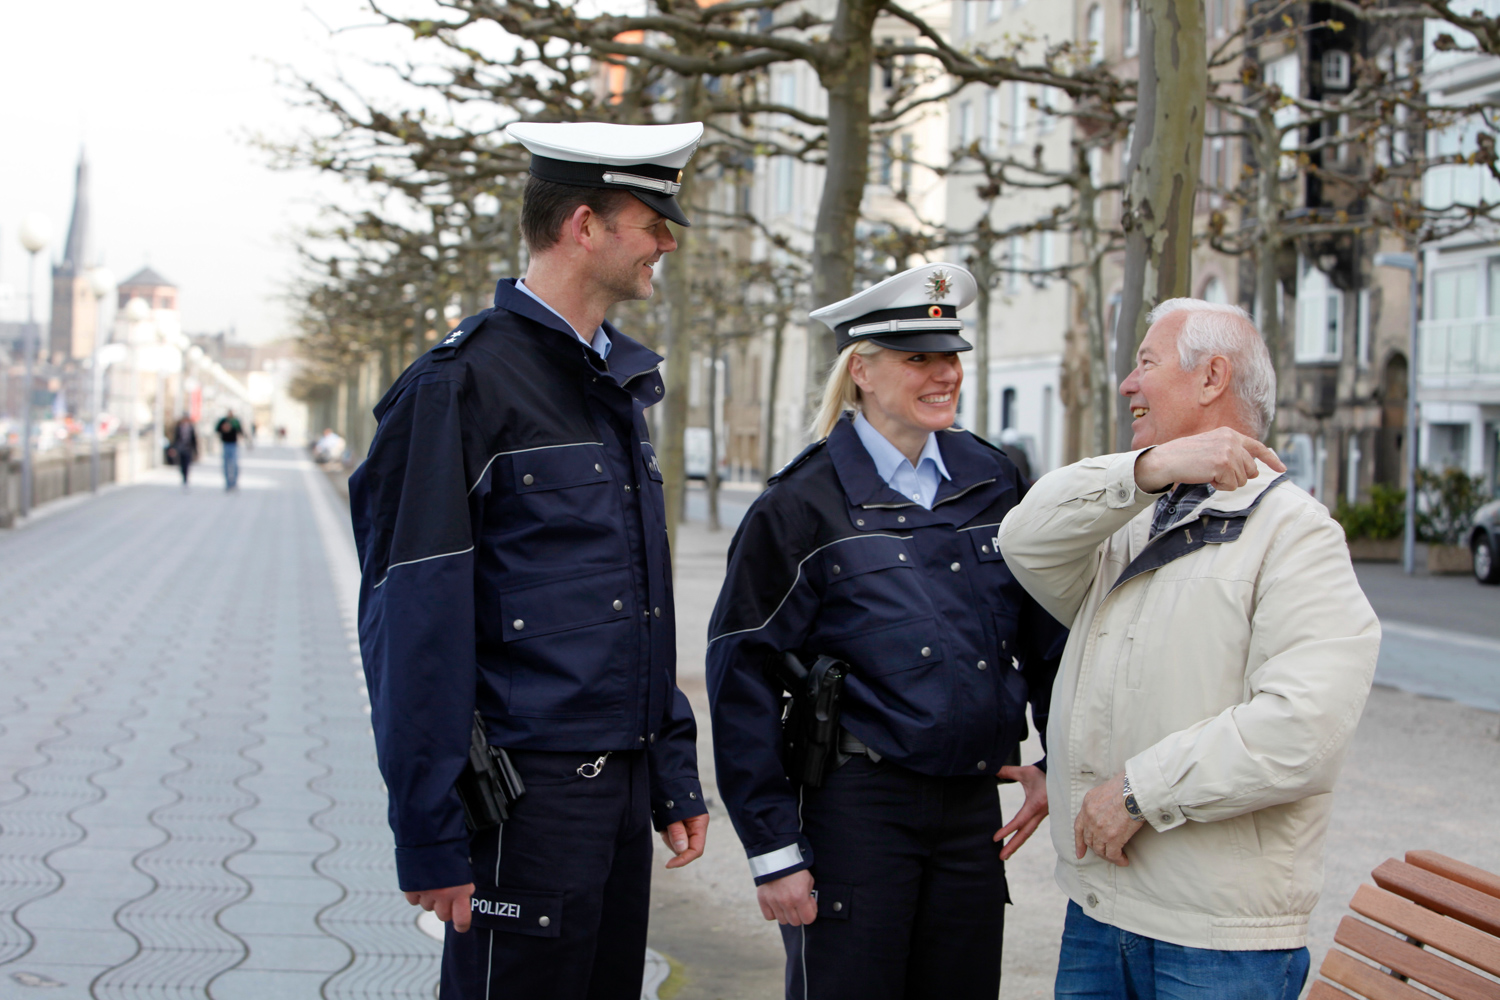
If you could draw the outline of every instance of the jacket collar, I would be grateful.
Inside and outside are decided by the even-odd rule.
[[[949,478],[941,480],[932,510],[928,510],[885,484],[847,414],[837,422],[827,441],[828,452],[843,491],[851,507],[863,511],[855,523],[867,529],[891,527],[899,515],[901,526],[918,526],[930,523],[963,523],[992,501],[992,489],[1016,485],[1014,472],[999,460],[999,454],[966,431],[953,429],[935,435]]]
[[[569,326],[554,313],[525,293],[516,288],[516,278],[507,278],[498,280],[495,295],[495,307],[524,317],[548,329],[564,336],[576,346],[580,356],[592,354]],[[607,369],[622,386],[640,375],[658,367],[664,361],[662,357],[621,332],[606,319],[602,325],[612,344]],[[596,353],[592,359],[585,358],[593,367],[598,361]]]
[[[1212,513],[1231,514],[1251,508],[1282,474],[1277,472],[1261,461],[1257,460],[1258,475],[1236,490],[1215,492],[1177,522]]]

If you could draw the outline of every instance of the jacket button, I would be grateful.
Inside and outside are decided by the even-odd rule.
[[[660,618],[661,616],[661,611],[660,607],[656,607],[653,609],[655,617]]]
[[[662,385],[656,385],[655,390],[656,394],[662,394],[663,390]]]
[[[643,736],[638,737],[639,742],[644,743],[646,742],[646,736],[642,735]]]
[[[835,912],[840,912],[844,906],[841,901],[834,902],[832,907]]]
[[[865,521],[862,519],[856,519],[856,525],[861,527],[865,525]]]
[[[656,738],[656,734],[652,733],[648,737],[648,742],[654,744]]]
[[[629,485],[625,485],[624,487],[624,491],[628,493],[631,492],[631,486]]]
[[[1161,822],[1166,823],[1172,823],[1172,817],[1170,813],[1164,812],[1160,814],[1160,818]]]
[[[539,917],[538,924],[543,927],[548,927],[550,924],[550,918],[545,915]]]
[[[688,796],[690,800],[696,800],[697,796],[696,792],[690,792]]]
[[[1001,645],[1002,650],[1008,649],[1008,640],[1002,640]]]
[[[667,800],[665,803],[665,808],[670,810],[670,809],[674,808],[675,804],[674,800]]]
[[[989,553],[990,549],[988,545],[982,545],[980,550],[984,553]]]
[[[1086,902],[1089,907],[1097,907],[1099,901],[1097,896],[1090,892],[1086,897]]]
[[[906,562],[906,555],[903,553],[898,553],[898,561]]]
[[[977,763],[977,770],[985,770],[987,765],[987,761],[982,760]]]
[[[517,631],[523,630],[525,624],[522,619],[515,619],[512,624],[514,629]]]
[[[979,660],[976,665],[978,670],[982,671],[987,669],[987,662],[984,660]]]
[[[961,563],[955,560],[950,566],[950,570],[954,572],[959,572],[961,568]]]
[[[841,573],[841,567],[836,564],[832,566],[832,570],[833,574],[837,575]]]
[[[920,652],[920,656],[927,657],[931,655],[931,647],[923,646]]]
[[[602,473],[602,465],[596,462],[594,466],[596,473]]]
[[[534,477],[530,474],[524,475],[522,480],[524,485],[532,485],[534,482]]]
[[[1126,499],[1128,496],[1128,492],[1124,489],[1120,489],[1118,492],[1118,498],[1122,500]]]
[[[619,600],[615,600],[613,603],[613,610],[619,611],[623,609],[623,603]]]
[[[906,519],[905,515],[898,515],[897,519],[899,523],[905,523]]]

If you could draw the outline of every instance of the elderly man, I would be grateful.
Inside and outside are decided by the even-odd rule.
[[[1175,298],[1155,309],[1134,370],[1120,387],[1134,413],[1132,452],[1090,458],[1044,476],[1004,520],[998,541],[1011,570],[1038,602],[1072,628],[1050,708],[1048,787],[1059,884],[1070,898],[1056,984],[1057,997],[1140,998],[1296,998],[1307,975],[1306,923],[1321,889],[1323,846],[1336,776],[1369,691],[1379,644],[1379,625],[1354,576],[1342,532],[1323,507],[1285,478],[1284,467],[1261,441],[1275,412],[1275,376],[1265,346],[1245,313],[1236,307]]]

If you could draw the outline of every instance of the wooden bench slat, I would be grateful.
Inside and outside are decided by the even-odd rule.
[[[1399,980],[1340,951],[1330,949],[1319,971],[1322,976],[1361,995],[1369,1000],[1432,1000],[1431,996]]]
[[[1421,949],[1357,919],[1346,916],[1340,921],[1334,940],[1349,949],[1426,986],[1453,1000],[1497,1000],[1500,996],[1500,985]]]
[[[1350,995],[1322,981],[1315,981],[1310,989],[1307,1000],[1351,1000]],[[1423,1000],[1432,1000],[1424,996]]]
[[[1470,887],[1457,883],[1437,874],[1390,858],[1372,872],[1373,879],[1381,888],[1420,904],[1429,909],[1461,921],[1494,936],[1500,936],[1500,900]]]
[[[1404,857],[1407,863],[1479,891],[1493,897],[1500,898],[1500,876],[1435,851],[1408,851]]]
[[[1500,940],[1467,925],[1427,909],[1409,900],[1373,886],[1361,885],[1349,905],[1354,912],[1495,975],[1500,976]]]
[[[1310,989],[1307,1000],[1351,1000],[1350,995],[1322,981],[1315,981]],[[1431,997],[1424,997],[1424,1000],[1431,1000]]]

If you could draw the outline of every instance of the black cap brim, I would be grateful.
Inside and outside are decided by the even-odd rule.
[[[885,334],[856,339],[869,341],[887,349],[909,353],[948,353],[970,351],[974,346],[958,334],[944,331],[918,331],[905,334]]]
[[[636,189],[625,188],[639,200],[672,222],[690,228],[691,224],[674,196],[662,194]],[[614,187],[617,191],[622,188]]]

